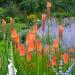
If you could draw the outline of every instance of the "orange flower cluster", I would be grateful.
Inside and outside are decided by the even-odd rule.
[[[27,56],[27,60],[30,61],[31,59],[31,52],[36,49],[37,49],[38,52],[41,52],[42,50],[42,45],[40,39],[37,40],[36,37],[37,30],[37,26],[38,25],[34,24],[33,29],[33,31],[31,30],[27,33],[26,38],[27,51],[27,55],[25,56]]]
[[[31,53],[36,47],[36,39],[37,27],[36,22],[33,27],[33,30],[31,30],[27,33],[26,38],[26,43],[28,51],[27,49],[27,56],[26,54],[27,60],[27,61],[31,61]]]
[[[69,59],[69,55],[66,53],[64,53],[63,56],[64,63],[67,64]]]
[[[32,33],[34,32],[30,31],[27,33],[26,40],[26,44],[29,45],[30,45],[30,43],[34,42],[36,39],[36,35]]]
[[[29,31],[26,37],[26,44],[28,48],[28,51],[33,51],[37,46],[37,49],[40,53],[42,49],[42,45],[40,39],[36,40],[36,34],[31,31]],[[34,29],[34,32],[37,32],[37,29]],[[34,28],[37,28],[35,25]]]
[[[64,28],[63,25],[60,25],[59,28],[59,38],[62,40]]]
[[[14,28],[11,32],[11,38],[13,42],[15,47],[17,48],[20,55],[20,56],[24,56],[25,54],[25,48],[23,43],[22,45],[19,41],[19,36],[15,29]]]
[[[56,53],[58,50],[58,45],[59,43],[57,39],[54,39],[53,44],[53,46]]]
[[[26,45],[28,46],[28,50],[31,51],[35,50],[34,49],[34,43],[36,39],[36,34],[32,34],[34,33],[31,31],[29,31],[26,37]]]

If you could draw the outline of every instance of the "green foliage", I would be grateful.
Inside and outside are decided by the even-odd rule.
[[[27,20],[30,22],[35,22],[38,18],[35,14],[31,14],[27,16]]]
[[[0,41],[0,61],[1,59],[0,65],[1,69],[0,67],[0,75],[6,75],[7,74],[8,64],[8,57],[9,51],[7,47],[6,44],[7,44],[6,41]],[[6,50],[6,49],[7,49],[7,50]],[[7,51],[8,50],[8,52]]]
[[[4,9],[0,7],[0,15],[1,15],[5,13],[5,9]]]
[[[48,10],[46,9],[47,7],[46,8],[47,0],[11,0],[13,1],[9,0],[0,0],[0,6],[3,8],[0,8],[0,16],[3,16],[4,18],[8,16],[16,17],[15,18],[16,22],[26,22],[27,20],[27,15],[28,17],[31,13],[32,14],[36,13],[38,17],[40,17],[42,12],[46,12]],[[66,0],[50,0],[52,4],[51,11],[51,15],[55,14],[56,12],[56,17],[57,15],[59,19],[62,15],[64,17],[66,15],[67,16],[75,16],[75,9],[74,11],[75,7],[75,3],[74,0],[68,0],[70,1]],[[64,15],[62,14],[66,14]]]
[[[18,15],[19,21],[20,22],[25,22],[26,20],[25,15],[20,15],[19,17]]]
[[[6,11],[6,16],[13,16],[11,17],[17,16],[20,12],[18,8],[15,4],[11,3],[10,4],[7,8]]]
[[[5,9],[0,7],[0,18],[4,16],[5,12]]]
[[[7,23],[10,21],[10,17],[8,16],[6,17],[5,18]]]
[[[26,30],[21,30],[20,35],[20,42],[23,43],[27,40],[24,39],[26,39],[26,35],[28,31],[28,29]]]
[[[23,11],[24,11],[28,14],[30,14],[34,12],[41,12],[45,10],[46,6],[46,0],[38,0],[40,1],[36,0],[23,0],[20,4],[20,10]]]
[[[19,17],[14,17],[15,22],[17,23],[21,22],[20,21]]]

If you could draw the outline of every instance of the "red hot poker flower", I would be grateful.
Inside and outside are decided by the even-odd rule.
[[[28,47],[28,51],[33,51],[34,49],[34,43],[33,42],[29,44]]]
[[[33,33],[36,34],[37,32],[37,24],[35,23],[33,27]]]
[[[31,60],[31,54],[29,50],[27,53],[27,61],[30,62]]]
[[[14,21],[14,20],[11,16],[10,20],[11,30],[13,29]]]
[[[42,50],[42,45],[40,39],[38,39],[37,42],[37,49],[40,53]]]
[[[11,32],[11,37],[13,40],[16,36],[16,32],[17,33],[15,29],[14,28]]]
[[[17,46],[19,42],[19,36],[14,28],[11,32],[11,38],[13,42],[15,47],[17,48]]]
[[[57,57],[55,55],[52,59],[52,65],[56,66],[57,65],[56,60],[57,62]]]
[[[26,43],[28,46],[31,42],[35,42],[36,38],[36,34],[32,34],[34,33],[31,31],[29,31],[26,37]]]
[[[6,27],[6,22],[3,18],[2,20],[2,24],[3,34],[4,39],[5,39]]]
[[[3,18],[2,20],[2,27],[5,28],[6,26],[6,22]]]
[[[63,54],[63,59],[65,64],[68,63],[69,55],[66,53]]]
[[[56,53],[58,49],[58,40],[56,39],[54,39],[53,44],[53,46],[55,50]]]
[[[50,18],[50,14],[51,2],[47,2],[47,14],[48,18]]]
[[[47,8],[50,8],[51,6],[51,2],[47,2]]]
[[[19,43],[19,35],[17,33],[16,36],[14,40],[14,42]]]
[[[14,42],[19,43],[19,36],[14,28],[11,33],[11,38]]]
[[[42,14],[42,30],[44,31],[45,24],[46,20],[46,14]]]
[[[10,21],[10,25],[13,25],[14,24],[14,20],[11,16]]]
[[[64,28],[63,25],[60,25],[59,28],[59,36],[61,40],[62,40]]]
[[[25,55],[25,51],[24,44],[18,44],[18,50],[20,54],[20,56],[24,56]]]

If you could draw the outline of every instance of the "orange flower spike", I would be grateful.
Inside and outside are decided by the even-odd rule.
[[[58,40],[56,39],[54,39],[53,43],[53,47],[56,48],[58,48]]]
[[[14,42],[15,43],[19,43],[19,36],[14,28],[11,32],[11,38]]]
[[[33,33],[36,34],[37,32],[37,24],[35,23],[33,27]]]
[[[31,42],[28,46],[28,51],[33,51],[34,49],[34,44],[32,43]]]
[[[50,14],[51,2],[47,2],[47,14],[48,18],[50,18]]]
[[[6,30],[6,22],[3,18],[2,20],[2,24],[3,34],[4,41],[5,40],[5,36]]]
[[[45,24],[46,20],[46,14],[42,14],[42,30],[44,31]]]
[[[57,52],[58,46],[59,43],[57,39],[54,39],[53,44],[53,46],[55,50],[55,52]]]
[[[41,53],[42,49],[42,45],[40,39],[38,39],[37,42],[37,47],[38,51],[40,51]]]
[[[25,51],[24,44],[18,44],[18,50],[20,54],[20,56],[24,56],[25,55]]]
[[[64,30],[64,29],[63,25],[60,25],[59,28],[59,32],[63,32]]]
[[[11,16],[10,21],[11,31],[12,31],[14,23],[14,20]]]
[[[30,40],[33,41],[34,39],[34,35],[32,31],[29,36],[30,36]]]
[[[51,2],[47,2],[47,8],[49,8],[50,10],[51,6]]]
[[[31,60],[31,54],[29,50],[27,53],[27,61],[30,62]]]
[[[11,37],[13,40],[16,36],[16,30],[14,28],[11,32]]]
[[[11,16],[10,20],[10,24],[11,26],[14,25],[14,20]]]
[[[19,35],[17,33],[15,38],[16,39],[14,39],[16,43],[19,43]]]
[[[52,59],[52,65],[56,66],[57,65],[56,60],[57,62],[57,57],[55,55]]]
[[[66,53],[63,54],[63,59],[65,64],[68,63],[69,57],[70,56]]]
[[[36,38],[36,34],[32,34],[34,33],[31,31],[29,31],[26,37],[26,43],[28,46],[31,42],[35,42]]]
[[[59,28],[59,36],[61,40],[62,40],[64,28],[63,25],[60,25]]]
[[[6,22],[3,18],[2,20],[2,27],[5,28],[6,26]]]

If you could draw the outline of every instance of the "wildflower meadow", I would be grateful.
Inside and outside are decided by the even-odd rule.
[[[67,17],[63,18],[63,16],[61,20],[59,20],[58,21],[57,16],[51,16],[51,8],[53,7],[51,2],[50,1],[46,1],[46,8],[45,12],[42,12],[41,17],[38,21],[34,21],[33,23],[29,23],[26,25],[31,25],[29,28],[26,28],[25,22],[21,24],[21,22],[17,23],[15,22],[15,18],[13,17],[9,17],[7,22],[5,18],[3,18],[1,19],[0,26],[0,75],[75,75],[75,19],[72,17]],[[34,24],[32,25],[30,24]]]

